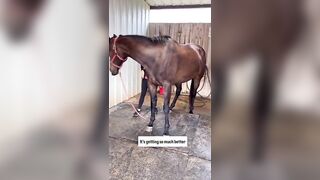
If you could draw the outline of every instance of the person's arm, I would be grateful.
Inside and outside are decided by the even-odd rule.
[[[145,71],[143,70],[142,69],[140,75],[141,73],[141,78],[143,79],[145,75]]]
[[[141,78],[144,79],[148,79],[147,76],[147,74],[143,66],[141,64]]]

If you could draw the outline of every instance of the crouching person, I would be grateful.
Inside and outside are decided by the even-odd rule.
[[[140,114],[142,106],[144,102],[144,99],[146,95],[148,88],[148,77],[146,72],[143,66],[141,66],[141,75],[142,79],[141,86],[141,92],[139,100],[139,104],[138,105],[137,110]],[[137,117],[138,115],[138,113],[136,112],[134,112],[133,117]],[[155,110],[156,114],[158,112],[157,108],[156,106]],[[157,95],[156,97],[156,103],[157,101]]]

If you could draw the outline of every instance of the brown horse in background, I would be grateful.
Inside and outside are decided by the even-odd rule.
[[[303,17],[301,0],[224,0],[215,2],[213,12],[215,19],[213,31],[213,71],[214,92],[213,95],[213,111],[215,115],[218,112],[224,101],[223,99],[226,88],[226,72],[229,66],[245,56],[251,54],[256,54],[261,65],[258,73],[254,106],[253,108],[252,127],[253,148],[252,153],[254,159],[258,159],[262,158],[265,141],[265,135],[267,123],[267,117],[271,108],[274,91],[274,86],[283,67],[285,56],[295,42],[300,32],[304,21]]]
[[[169,105],[171,94],[171,86],[175,84],[177,88],[176,97],[171,106],[172,108],[181,91],[181,84],[190,80],[192,80],[190,89],[189,102],[190,113],[193,113],[194,101],[201,79],[204,75],[207,69],[206,64],[206,54],[203,48],[194,44],[189,44],[181,45],[168,36],[162,36],[151,38],[143,36],[133,35],[118,36],[114,35],[109,41],[110,71],[112,75],[117,75],[123,63],[130,57],[143,66],[148,74],[148,86],[151,98],[151,114],[150,121],[147,128],[148,132],[152,130],[154,119],[155,121],[156,91],[158,86],[163,86],[165,90],[164,97],[164,104],[165,120],[164,135],[169,135]]]

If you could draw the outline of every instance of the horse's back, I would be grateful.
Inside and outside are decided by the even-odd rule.
[[[195,52],[196,53],[198,58],[205,61],[206,60],[205,55],[206,57],[205,51],[200,45],[192,43],[189,43],[185,44],[180,44],[180,47],[186,51],[190,51],[190,50]]]
[[[196,56],[194,56],[193,60],[196,61],[200,62],[200,66],[205,66],[206,64],[206,53],[204,49],[199,45],[197,44],[189,43],[187,44],[183,44],[182,47],[183,48],[187,51],[194,52],[191,54],[196,54]]]
[[[187,72],[191,73],[192,78],[203,76],[204,72],[205,72],[206,62],[206,55],[204,49],[200,46],[196,44],[178,44],[177,48],[177,52],[178,56],[177,60],[179,63],[178,71],[182,74],[188,74]]]

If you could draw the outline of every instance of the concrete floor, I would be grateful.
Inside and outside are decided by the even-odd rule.
[[[142,109],[142,113],[147,120],[132,117],[133,111],[130,105],[122,103],[110,109],[109,120],[109,143],[110,151],[109,155],[111,162],[110,179],[150,179],[154,180],[159,179],[193,179],[202,180],[211,179],[211,121],[210,114],[211,104],[210,100],[206,100],[204,106],[195,108],[194,114],[188,114],[188,97],[184,96],[180,97],[175,108],[170,114],[170,128],[169,132],[171,136],[184,135],[188,136],[188,147],[178,148],[142,148],[137,146],[137,140],[139,135],[162,135],[164,124],[164,114],[162,110],[163,97],[158,95],[158,106],[159,112],[156,117],[152,134],[145,132],[146,125],[148,124],[150,113],[149,107],[150,101],[149,96],[146,97],[145,104]],[[128,100],[136,104],[138,101],[139,95]],[[198,99],[194,105],[204,105]]]

